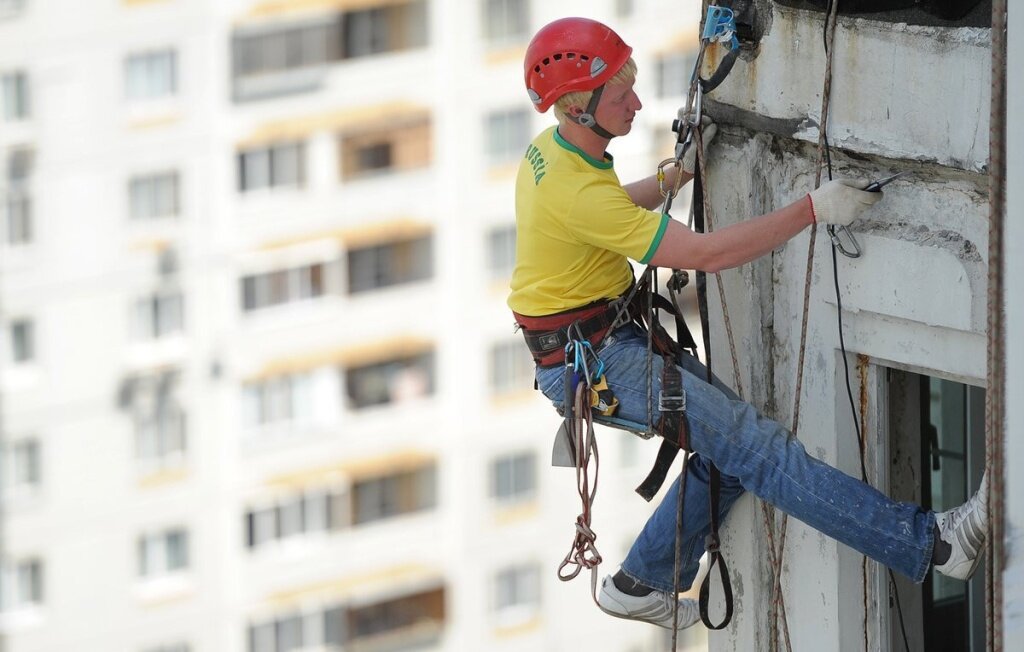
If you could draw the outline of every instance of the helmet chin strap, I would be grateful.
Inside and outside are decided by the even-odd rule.
[[[604,86],[603,84],[592,91],[592,96],[585,111],[577,116],[571,116],[572,120],[581,125],[590,128],[594,133],[603,138],[611,139],[615,136],[609,132],[597,123],[594,116],[600,99],[603,93]]]

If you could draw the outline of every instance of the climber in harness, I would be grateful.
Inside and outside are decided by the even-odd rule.
[[[662,187],[689,183],[694,174],[693,148],[662,173],[622,186],[607,147],[613,138],[627,135],[642,104],[634,88],[637,69],[629,47],[610,27],[586,18],[562,18],[542,27],[529,44],[524,63],[526,88],[535,108],[542,113],[553,107],[558,124],[542,131],[527,148],[516,182],[516,260],[508,303],[537,364],[536,385],[565,416],[632,427],[691,452],[685,474],[672,483],[615,573],[601,580],[596,602],[608,614],[677,630],[693,625],[699,618],[697,601],[676,598],[675,590],[691,587],[711,532],[745,490],[794,517],[919,583],[931,567],[951,577],[967,579],[978,565],[987,524],[984,487],[962,506],[937,515],[914,504],[893,501],[879,491],[811,456],[783,426],[763,416],[719,380],[708,378],[684,330],[677,345],[665,343],[661,326],[642,318],[644,302],[652,302],[650,285],[638,289],[629,259],[648,266],[716,272],[745,264],[773,251],[814,223],[846,227],[883,197],[867,190],[868,180],[835,179],[776,211],[703,234],[655,209],[663,204]],[[717,132],[710,120],[695,120],[705,149]],[[577,523],[580,538],[590,537],[588,518]],[[677,517],[677,500],[685,500],[681,521]],[[601,563],[591,548],[590,566]]]

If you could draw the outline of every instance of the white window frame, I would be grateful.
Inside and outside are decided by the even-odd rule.
[[[176,49],[168,47],[159,49],[135,52],[127,54],[124,60],[125,97],[130,101],[149,101],[177,96],[178,90],[178,65]]]
[[[499,394],[514,393],[521,390],[529,389],[535,374],[535,366],[534,362],[521,338],[517,337],[500,341],[493,343],[488,357],[489,367],[489,385],[492,393]]]
[[[137,339],[143,341],[152,341],[184,333],[184,293],[178,288],[172,287],[159,289],[135,299],[132,309],[133,336]]]
[[[492,601],[495,617],[499,625],[510,626],[530,619],[539,613],[541,606],[541,575],[539,565],[535,563],[525,563],[499,569],[494,575]]]
[[[31,117],[31,98],[28,74],[21,68],[0,73],[0,119],[10,122],[26,120]],[[3,12],[2,6],[0,7],[0,16]]]
[[[188,531],[183,525],[159,531],[141,534],[137,541],[137,571],[139,579],[148,580],[187,573],[191,566],[190,551],[190,537]]]
[[[0,607],[4,611],[8,611],[42,606],[45,600],[44,571],[43,563],[37,556],[15,560],[7,560],[3,565],[0,583]]]
[[[490,165],[500,165],[515,162],[522,158],[530,140],[529,130],[531,117],[528,109],[518,108],[493,110],[485,116],[485,125],[487,149],[486,154]]]
[[[538,489],[537,457],[534,451],[518,451],[501,455],[493,459],[491,464],[490,493],[492,500],[501,505],[506,505],[531,501],[536,497]]]
[[[130,220],[143,221],[177,217],[180,213],[180,176],[176,169],[132,176],[128,181],[128,211]]]
[[[488,254],[487,261],[489,277],[495,280],[509,278],[514,268],[516,256],[516,246],[517,236],[515,223],[492,226],[487,232],[487,250]]]
[[[483,0],[482,12],[483,16],[483,34],[485,41],[493,45],[500,45],[523,41],[528,35],[530,20],[530,10],[528,0]]]
[[[9,358],[13,365],[29,365],[35,363],[38,355],[37,346],[37,334],[34,320],[30,318],[17,318],[10,321],[7,329]]]

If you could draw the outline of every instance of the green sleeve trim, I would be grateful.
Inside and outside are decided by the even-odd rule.
[[[657,231],[647,252],[639,262],[643,264],[648,264],[651,259],[660,245],[668,226],[670,218],[669,215],[663,213],[661,217],[661,222]]]

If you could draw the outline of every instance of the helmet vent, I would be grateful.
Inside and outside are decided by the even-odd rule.
[[[570,59],[574,59],[576,55],[572,52],[570,52],[566,54],[566,58],[572,60]]]
[[[553,58],[555,61],[559,61],[561,60],[563,55],[559,53],[560,54],[555,54],[554,53]]]
[[[550,58],[544,58],[542,61],[543,65],[546,66],[550,65]]]

